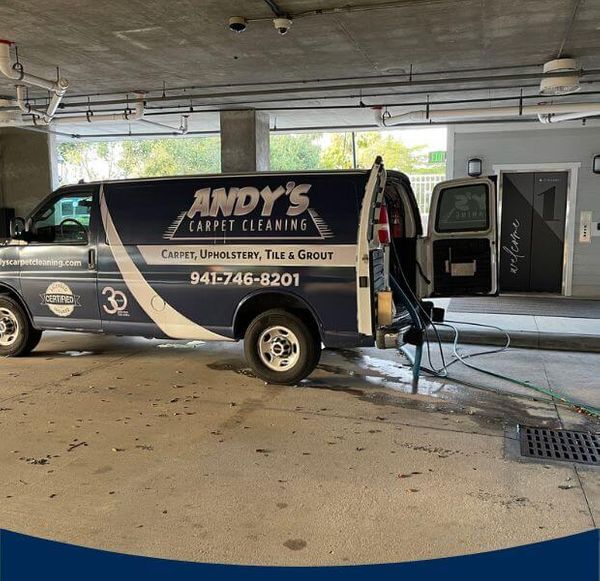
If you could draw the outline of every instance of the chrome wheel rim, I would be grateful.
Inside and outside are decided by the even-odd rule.
[[[296,335],[288,328],[281,326],[273,326],[266,329],[260,336],[258,344],[259,354],[261,361],[270,369],[275,371],[282,372],[292,369],[298,362],[300,355],[300,344]]]
[[[18,319],[12,311],[6,308],[0,308],[0,346],[5,347],[9,347],[17,340],[20,329]]]

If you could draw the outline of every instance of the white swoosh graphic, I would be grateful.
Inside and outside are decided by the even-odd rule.
[[[103,189],[102,187],[100,194],[100,207],[102,220],[110,249],[125,283],[128,289],[141,307],[166,336],[175,339],[217,340],[232,341],[233,339],[214,333],[192,321],[180,313],[160,297],[164,304],[164,310],[158,311],[152,307],[152,300],[158,295],[145,279],[125,249],[108,210]]]

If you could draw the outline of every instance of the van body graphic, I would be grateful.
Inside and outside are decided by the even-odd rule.
[[[462,282],[443,273],[446,238],[439,232],[435,240],[423,239],[420,216],[408,178],[397,172],[386,172],[379,159],[371,170],[200,176],[106,182],[63,187],[52,194],[30,214],[27,230],[0,248],[0,308],[14,312],[26,334],[7,347],[0,342],[0,355],[24,354],[33,348],[43,329],[61,329],[164,338],[237,341],[244,338],[246,356],[259,376],[271,382],[296,383],[317,365],[321,347],[347,347],[380,344],[378,334],[397,334],[399,341],[412,324],[398,294],[390,301],[391,276],[400,280],[400,267],[409,292],[423,296],[437,293],[436,286]],[[481,183],[478,190],[463,189],[451,199],[438,192],[445,224],[466,218],[448,211],[479,195],[479,215],[468,223],[477,225],[491,206]],[[492,272],[481,252],[476,267],[466,268],[469,244],[451,241],[451,272]],[[425,271],[434,263],[442,265],[428,288],[418,277],[417,261]],[[391,239],[382,235],[381,207],[387,207],[393,223]],[[488,285],[477,276],[478,288]],[[484,223],[494,224],[488,215]]]
[[[76,307],[81,307],[79,295],[74,295],[69,286],[62,282],[53,282],[48,287],[45,293],[41,294],[42,304],[48,307],[52,313],[60,317],[68,317],[73,313]]]
[[[278,240],[287,239],[325,239],[333,236],[327,224],[314,209],[309,207],[310,199],[307,195],[313,185],[289,182],[284,186],[280,186],[273,189],[268,185],[261,189],[251,186],[224,188],[203,188],[195,191],[190,209],[182,211],[164,233],[164,238],[172,240],[210,240],[221,234],[226,235],[227,239],[245,240],[258,238]]]

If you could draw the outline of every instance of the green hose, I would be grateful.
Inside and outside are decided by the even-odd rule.
[[[570,398],[563,394],[550,388],[546,388],[498,373],[481,368],[461,361],[464,364],[471,368],[480,372],[497,378],[502,379],[549,396],[574,409],[578,412],[583,412],[600,419],[600,408],[579,402]]]
[[[600,420],[600,408],[579,402],[569,397],[558,391],[540,386],[511,377],[496,372],[481,368],[465,361],[466,358],[476,355],[482,355],[487,353],[485,352],[469,355],[465,357],[461,356],[458,352],[458,329],[452,324],[445,323],[440,325],[453,329],[455,336],[453,343],[453,354],[456,359],[443,368],[445,369],[454,362],[459,361],[465,366],[480,372],[515,384],[530,389],[548,396],[562,403],[580,413],[585,413]],[[478,326],[492,327],[490,326],[473,323],[460,323]]]

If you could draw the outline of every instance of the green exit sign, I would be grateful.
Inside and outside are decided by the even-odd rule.
[[[436,163],[444,163],[446,160],[446,151],[432,151],[428,153],[428,157],[429,163],[435,164]]]

